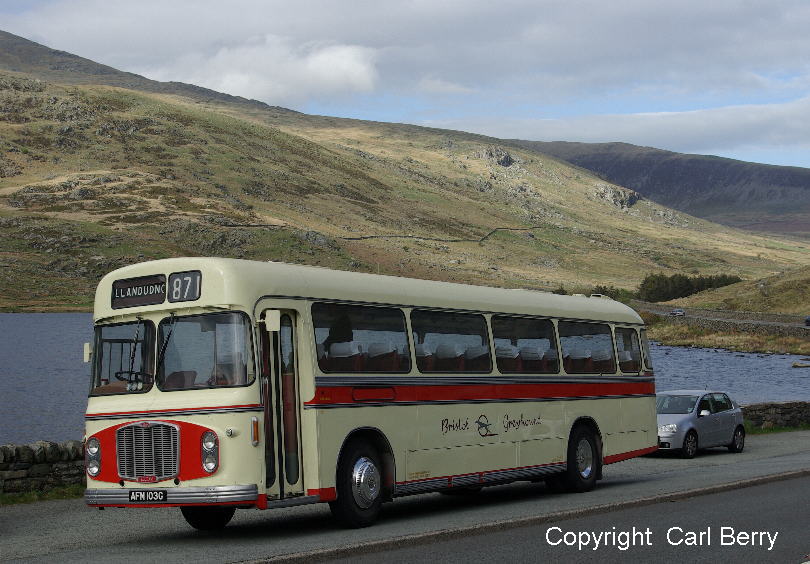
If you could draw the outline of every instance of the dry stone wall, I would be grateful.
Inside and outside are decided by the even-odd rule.
[[[27,445],[0,445],[0,493],[13,493],[29,491],[46,491],[55,487],[84,483],[84,468],[82,442],[73,440],[60,443],[40,441]]]
[[[798,427],[802,425],[810,425],[810,402],[804,402],[797,401],[793,402],[769,403],[762,403],[742,406],[745,420],[749,421],[753,426],[765,429],[775,427]]]

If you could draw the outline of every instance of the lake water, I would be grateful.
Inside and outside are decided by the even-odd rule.
[[[92,339],[92,318],[90,314],[0,314],[0,444],[33,442],[39,439],[57,441],[82,438],[83,432],[83,414],[86,408],[89,385],[89,365],[82,362],[82,344]],[[799,356],[744,354],[716,350],[661,346],[653,344],[652,351],[658,390],[685,388],[716,388],[726,390],[740,403],[793,400],[810,401],[810,369],[793,369],[790,364],[799,360]]]

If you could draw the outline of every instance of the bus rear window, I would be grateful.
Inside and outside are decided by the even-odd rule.
[[[411,320],[414,339],[417,365],[421,372],[490,372],[492,368],[488,340],[486,320],[482,315],[443,312],[423,311],[416,310],[411,313]]]
[[[158,358],[158,387],[164,391],[168,391],[248,385],[254,381],[250,327],[247,316],[241,313],[217,313],[211,314],[165,318],[159,325],[158,351],[162,351]]]
[[[405,373],[410,371],[410,358],[404,314],[400,309],[392,308],[320,303],[315,303],[312,307],[312,313],[319,366],[324,373],[356,373],[360,372],[381,373]]]
[[[90,395],[103,395],[146,392],[151,389],[154,379],[153,375],[154,325],[151,321],[139,321],[128,323],[96,326],[95,333],[94,360]]]
[[[610,326],[604,324],[560,321],[558,325],[565,372],[570,374],[589,373],[615,373],[616,369]]]
[[[631,372],[639,372],[641,369],[641,354],[638,336],[636,330],[631,328],[616,328],[615,332],[618,358],[621,371],[626,373]]]

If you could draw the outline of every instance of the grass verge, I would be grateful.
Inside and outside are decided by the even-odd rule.
[[[16,493],[0,493],[0,506],[37,502],[42,501],[68,499],[78,498],[83,496],[85,491],[85,485],[75,485],[59,487],[46,491],[32,491]]]
[[[751,422],[746,420],[744,422],[744,426],[747,434],[751,434],[755,435],[777,433],[796,431],[810,430],[810,424],[803,424],[796,427],[784,427],[776,426],[768,428],[754,427]]]

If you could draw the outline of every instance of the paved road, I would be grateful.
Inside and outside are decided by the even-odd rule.
[[[551,494],[540,484],[521,483],[485,489],[479,496],[451,497],[429,494],[400,499],[384,506],[382,520],[372,528],[348,531],[334,526],[326,504],[262,512],[253,510],[238,511],[233,523],[223,531],[213,534],[198,533],[187,526],[176,509],[153,510],[111,509],[100,511],[87,508],[80,499],[0,507],[0,560],[29,560],[105,562],[113,558],[118,562],[233,562],[362,543],[441,530],[552,514],[721,484],[784,472],[810,468],[810,431],[749,437],[746,452],[732,455],[723,448],[707,451],[690,461],[665,455],[631,460],[607,467],[604,479],[595,491],[584,494]],[[613,518],[603,515],[605,524]]]
[[[543,561],[623,563],[629,560],[664,563],[685,561],[695,563],[750,562],[798,563],[810,560],[810,477],[806,477],[682,500],[614,511],[607,516],[603,514],[463,537],[454,539],[360,555],[330,561],[357,564],[384,562],[388,564],[434,561],[439,555],[443,564],[489,562],[536,562]]]

